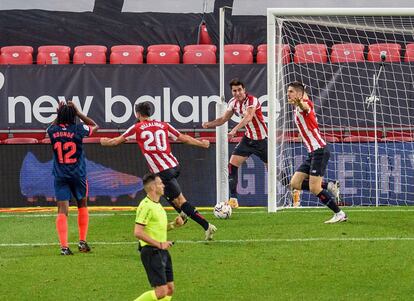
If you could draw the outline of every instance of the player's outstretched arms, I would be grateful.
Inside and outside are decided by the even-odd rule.
[[[180,134],[177,139],[180,142],[191,145],[197,146],[203,148],[209,148],[210,144],[211,143],[207,140],[200,139],[200,140],[194,138],[188,135],[184,134]]]
[[[202,127],[206,129],[211,128],[215,128],[215,127],[223,125],[226,122],[233,116],[233,111],[229,110],[227,110],[224,114],[224,115],[212,121],[202,123]]]
[[[104,137],[100,139],[100,142],[102,146],[117,146],[125,142],[126,140],[127,139],[123,136],[120,136],[116,137],[111,139],[111,138]]]

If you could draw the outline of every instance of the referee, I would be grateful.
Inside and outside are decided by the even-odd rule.
[[[137,209],[134,234],[139,240],[139,248],[141,255],[141,260],[146,271],[149,282],[154,289],[146,292],[140,296],[134,301],[167,300],[171,300],[174,289],[172,261],[169,253],[167,249],[173,245],[173,241],[167,241],[167,231],[183,225],[183,221],[181,217],[177,215],[175,221],[168,223],[166,212],[159,202],[160,198],[164,193],[164,185],[159,176],[149,173],[143,177],[144,190],[146,191],[147,195],[140,203]]]

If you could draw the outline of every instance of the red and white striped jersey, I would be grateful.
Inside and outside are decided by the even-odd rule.
[[[311,100],[307,99],[304,99],[303,102],[307,103],[310,108],[309,112],[303,111],[297,106],[294,112],[294,119],[297,126],[300,134],[305,145],[308,151],[308,152],[312,152],[318,149],[325,147],[326,143],[321,136],[319,129],[316,115],[314,110],[314,106]]]
[[[245,126],[246,130],[245,135],[249,138],[253,140],[261,140],[267,138],[267,127],[265,123],[262,111],[261,105],[257,98],[253,96],[245,94],[247,95],[243,102],[239,102],[234,98],[230,99],[227,110],[231,111],[242,119],[246,115],[247,108],[251,107],[255,107],[255,114],[250,122]]]
[[[152,120],[147,120],[135,124],[126,130],[126,132],[122,134],[127,140],[136,139],[137,142],[146,160],[151,172],[156,173],[172,168],[178,165],[178,161],[171,152],[171,149],[168,137],[174,141],[175,141],[181,133],[168,123]]]

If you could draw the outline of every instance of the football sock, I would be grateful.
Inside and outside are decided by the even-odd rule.
[[[88,208],[86,207],[80,207],[82,208],[78,208],[78,226],[79,236],[79,240],[86,241],[86,238],[88,230],[89,217]]]
[[[196,222],[203,227],[204,230],[207,230],[209,226],[209,224],[206,220],[197,210],[194,206],[187,201],[186,203],[185,201],[181,207],[181,209],[185,214]]]
[[[309,180],[305,179],[307,180],[303,180],[301,188],[301,190],[304,190],[309,191]]]
[[[228,165],[229,179],[229,185],[230,197],[233,198],[237,198],[237,193],[238,175],[238,167],[235,166],[229,163]]]
[[[167,198],[165,195],[164,197],[171,206],[179,213],[181,213],[182,209],[181,211],[181,208],[177,207],[170,199],[171,198]]]
[[[325,189],[323,189],[317,196],[321,202],[329,208],[335,213],[341,212],[335,201],[333,196],[330,192]]]
[[[327,182],[322,182],[321,188],[323,189],[327,189],[328,187],[328,185],[329,181],[325,181]]]
[[[154,290],[153,290],[145,292],[136,299],[133,301],[154,301],[158,300],[157,298]]]
[[[60,213],[57,215],[56,222],[56,227],[58,234],[59,239],[61,247],[68,247],[68,227],[67,218],[66,214],[62,213]]]

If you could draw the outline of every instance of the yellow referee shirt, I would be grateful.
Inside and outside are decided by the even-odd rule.
[[[162,205],[159,203],[153,202],[147,195],[140,203],[137,209],[135,223],[145,225],[144,232],[154,239],[161,242],[165,242],[167,239],[167,226],[168,222],[166,212]],[[139,240],[142,247],[149,244],[141,240]]]

